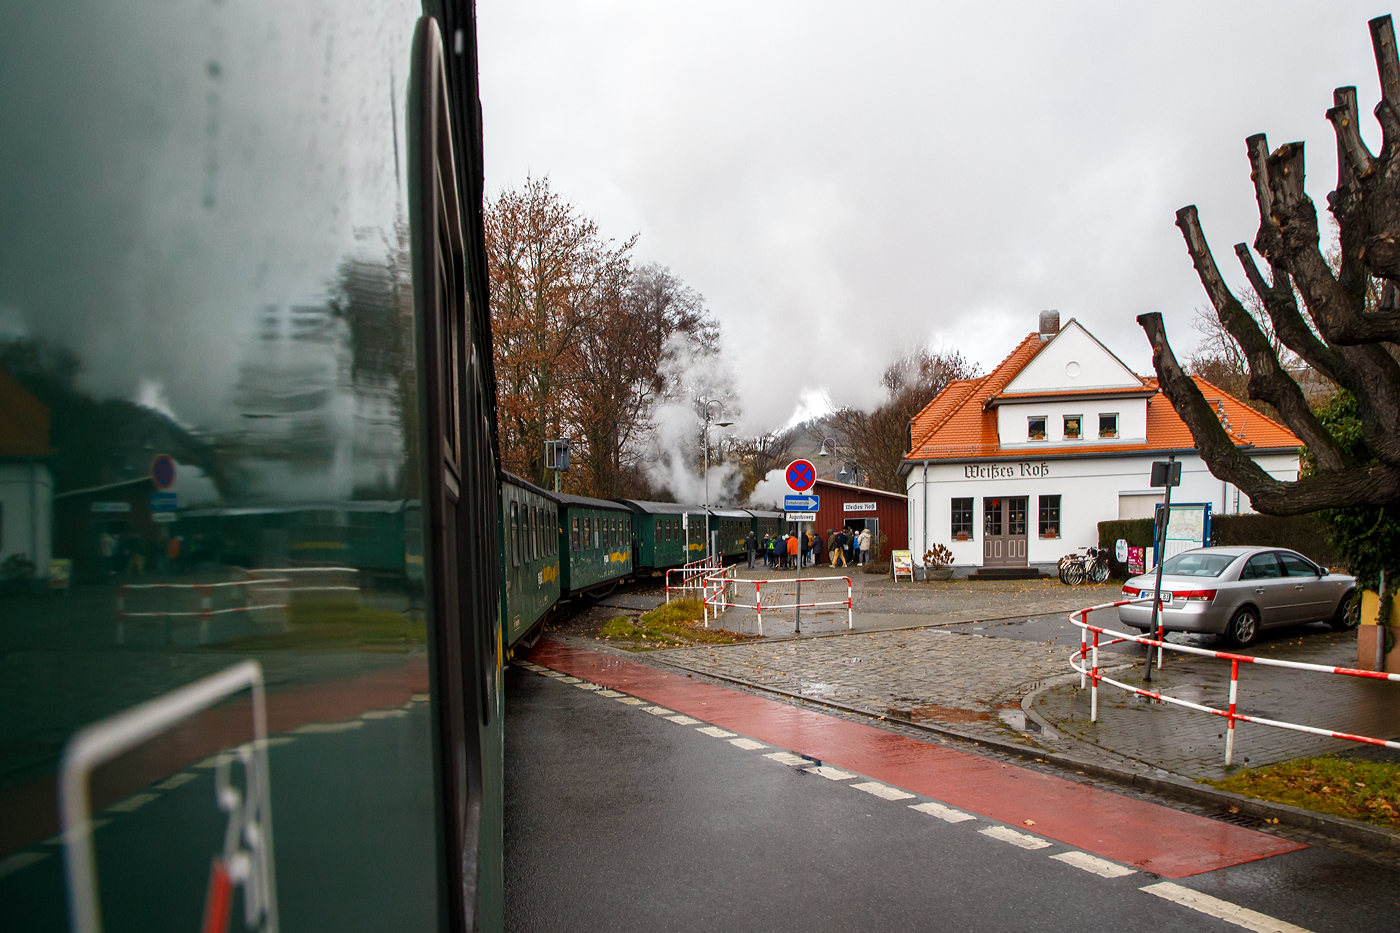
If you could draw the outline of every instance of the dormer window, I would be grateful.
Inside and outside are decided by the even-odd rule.
[[[1065,415],[1063,421],[1063,435],[1066,440],[1079,439],[1082,437],[1082,423],[1083,419],[1081,415]]]
[[[1028,437],[1030,441],[1045,441],[1047,436],[1046,429],[1047,420],[1046,416],[1032,416],[1028,418]]]
[[[1099,414],[1099,438],[1114,438],[1118,437],[1118,415],[1115,413],[1111,414]]]

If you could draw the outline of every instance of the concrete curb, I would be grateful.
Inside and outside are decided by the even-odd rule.
[[[822,700],[666,661],[659,652],[647,652],[646,663],[745,687],[749,689],[873,719],[893,722],[923,731],[985,746],[1003,752],[1091,775],[1186,802],[1237,808],[1240,813],[1261,820],[1273,820],[1344,842],[1400,854],[1400,833],[1361,822],[1251,797],[1192,782],[1160,769],[1138,771],[1079,758],[1070,753],[1033,747],[876,712],[828,700]],[[625,652],[615,649],[618,655],[638,661],[643,653]],[[1044,727],[1048,725],[1056,735],[1063,734],[1036,714],[1032,717]],[[1054,685],[1048,683],[1034,692],[1038,693]],[[596,651],[597,645],[585,645]]]

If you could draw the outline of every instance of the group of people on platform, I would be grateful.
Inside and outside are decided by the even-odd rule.
[[[766,567],[784,570],[828,564],[832,566],[854,566],[869,563],[872,544],[872,534],[868,528],[858,531],[848,526],[838,530],[830,528],[826,537],[811,531],[777,536],[766,533],[760,541],[752,530],[745,539],[749,568],[753,568],[757,559],[762,559]]]

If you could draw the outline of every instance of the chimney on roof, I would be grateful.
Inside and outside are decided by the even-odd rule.
[[[1060,318],[1058,310],[1042,310],[1039,315],[1038,333],[1041,342],[1047,341],[1060,331]]]

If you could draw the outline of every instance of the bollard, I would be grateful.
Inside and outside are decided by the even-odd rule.
[[[1228,720],[1226,743],[1225,762],[1227,766],[1232,764],[1235,734],[1235,719],[1237,699],[1239,664],[1238,659],[1232,659],[1231,666],[1231,680],[1229,693]]]
[[[1079,656],[1082,665],[1086,658],[1088,643],[1088,632],[1086,628],[1081,628],[1081,645]],[[1086,675],[1081,672],[1080,679],[1079,689],[1083,690],[1086,686]],[[1081,622],[1087,626],[1087,620],[1088,610],[1084,610],[1081,614]]]
[[[800,570],[799,575],[796,581],[795,610],[796,613],[795,632],[796,636],[801,634],[800,623],[801,598],[800,593],[801,585]]]
[[[1098,694],[1098,659],[1099,633],[1095,630],[1093,641],[1092,653],[1091,698],[1091,722],[1097,722]]]

